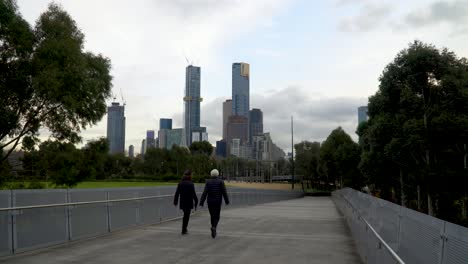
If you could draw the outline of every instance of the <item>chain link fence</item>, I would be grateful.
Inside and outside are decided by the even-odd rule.
[[[369,195],[349,188],[345,188],[331,193],[335,203],[344,216],[354,239],[360,256],[365,263],[400,263],[423,264],[468,264],[468,228],[453,224]]]
[[[94,237],[125,228],[158,223],[178,218],[182,215],[178,208],[173,205],[173,197],[175,190],[175,186],[163,186],[159,187],[133,188],[79,189],[20,190],[0,191],[0,256],[5,256],[85,238]],[[228,192],[231,202],[231,206],[237,207],[297,198],[303,196],[302,192],[232,188],[228,188]],[[204,187],[197,184],[196,190],[200,196]]]

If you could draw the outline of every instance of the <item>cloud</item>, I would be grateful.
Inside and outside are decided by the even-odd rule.
[[[392,12],[392,6],[385,4],[380,4],[365,3],[360,9],[356,15],[344,18],[338,23],[338,29],[343,32],[366,32],[371,30],[385,23]],[[358,1],[360,3],[364,1]]]
[[[183,109],[183,98],[185,79],[185,57],[206,69],[217,69],[226,45],[230,45],[269,25],[276,14],[282,12],[290,3],[285,0],[267,0],[245,1],[223,0],[140,0],[136,1],[118,0],[84,0],[78,1],[56,0],[71,16],[85,35],[85,49],[109,57],[112,63],[113,93],[120,102],[121,89],[127,103],[125,115],[127,119],[126,147],[131,144],[139,147],[147,129],[158,129],[158,119],[164,117],[171,117]],[[33,25],[41,13],[45,11],[50,0],[18,0],[20,11],[28,22]],[[84,141],[106,135],[107,116],[104,116],[100,122],[82,133]],[[216,95],[209,94],[209,88],[202,83],[203,97],[208,101],[213,100]],[[174,126],[182,127],[182,119],[180,115],[175,116]],[[216,80],[217,75],[208,77]]]
[[[405,18],[405,23],[410,26],[417,28],[441,23],[443,22],[451,24],[458,26],[467,20],[468,16],[468,1],[456,1],[449,2],[443,1],[439,1],[432,3],[429,7],[422,10],[416,10],[408,14]]]
[[[306,89],[298,87],[289,87],[266,94],[251,94],[251,108],[261,108],[264,118],[264,131],[271,133],[272,138],[275,143],[285,150],[290,151],[291,137],[290,124],[292,115],[294,118],[294,131],[295,143],[302,140],[321,141],[325,140],[332,130],[340,126],[356,140],[357,138],[355,131],[357,127],[357,107],[367,103],[367,98],[341,97],[330,98],[308,93]],[[202,117],[202,125],[208,126],[209,140],[213,144],[222,137],[222,102],[228,98],[220,97],[202,105],[201,113]]]

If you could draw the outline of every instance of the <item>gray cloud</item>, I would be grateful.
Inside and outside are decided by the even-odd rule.
[[[425,10],[416,10],[410,13],[405,17],[405,21],[409,26],[416,27],[421,27],[440,23],[445,22],[457,25],[464,22],[468,17],[468,1],[452,1],[454,2],[438,1],[433,3]]]
[[[259,108],[263,111],[264,117],[264,126],[265,132],[270,132],[274,142],[285,150],[290,151],[291,138],[290,131],[290,118],[294,115],[295,137],[295,143],[302,140],[321,141],[325,140],[331,131],[339,126],[343,127],[356,141],[357,139],[355,132],[357,125],[357,107],[366,103],[368,98],[341,97],[333,98],[329,98],[318,96],[312,96],[303,89],[296,87],[289,87],[287,88],[264,95],[254,94],[251,95],[251,108]],[[210,142],[213,144],[222,137],[222,103],[226,98],[219,97],[202,105],[202,125],[207,126],[209,135]]]
[[[387,18],[391,15],[392,11],[392,6],[385,4],[373,4],[367,3],[362,6],[359,11],[355,16],[348,17],[341,20],[338,25],[338,30],[345,32],[366,32],[371,30],[386,22]]]

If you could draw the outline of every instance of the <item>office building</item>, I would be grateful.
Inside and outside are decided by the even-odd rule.
[[[131,145],[130,144],[128,152],[128,156],[131,158],[134,158],[134,147],[135,146]]]
[[[146,135],[146,149],[153,148],[155,148],[156,147],[155,132],[154,130],[147,130]]]
[[[208,141],[208,135],[206,131],[206,127],[195,127],[197,128],[193,128],[192,133],[192,141],[191,143],[195,142],[204,141]]]
[[[227,136],[226,140],[229,144],[234,138],[240,139],[241,143],[247,142],[248,140],[248,120],[246,117],[242,116],[233,115],[228,118],[227,129]]]
[[[222,141],[216,141],[216,156],[226,158],[227,156],[227,144],[225,140],[220,140]]]
[[[227,125],[229,116],[233,115],[232,114],[232,101],[233,100],[229,99],[224,102],[223,103],[223,139],[226,140],[227,138]]]
[[[249,135],[249,142],[252,142],[252,138],[253,136],[262,135],[263,133],[263,114],[261,110],[256,108],[255,108],[251,110],[250,109],[249,116],[250,116],[249,121],[249,130],[250,128]]]
[[[167,136],[170,130],[168,129],[160,129],[158,132],[158,147],[163,149],[167,149],[168,147],[167,140]]]
[[[235,156],[239,158],[246,159],[252,159],[252,149],[248,143],[247,142],[243,142],[239,139],[235,138],[231,140],[230,149],[230,155]]]
[[[176,129],[167,130],[166,132],[166,136],[165,141],[166,141],[165,146],[166,149],[172,149],[172,148],[174,145],[179,146],[186,146],[185,143],[185,136],[184,129],[180,128],[178,128]]]
[[[125,154],[125,124],[124,105],[120,105],[118,102],[114,102],[106,109],[108,110],[107,127],[107,138],[109,145],[109,153],[120,153]]]
[[[250,102],[249,90],[250,74],[250,68],[249,64],[245,63],[233,63],[232,68],[232,115],[243,116],[248,119],[249,118]]]
[[[186,67],[186,83],[185,87],[184,108],[184,121],[185,137],[186,145],[189,146],[192,141],[192,133],[194,128],[200,127],[200,103],[202,100],[200,92],[200,67],[190,65]]]
[[[142,142],[141,147],[141,151],[140,153],[142,157],[143,157],[146,152],[146,139],[143,139]]]
[[[358,107],[358,124],[362,124],[361,123],[368,120],[368,107],[366,106],[362,106]]]
[[[159,127],[160,131],[162,129],[170,129],[168,130],[172,129],[172,119],[164,118],[160,118]]]
[[[253,136],[252,150],[253,152],[253,158],[260,161],[274,161],[285,158],[286,155],[284,151],[275,144],[273,142],[271,138],[270,133],[263,133],[265,134]]]

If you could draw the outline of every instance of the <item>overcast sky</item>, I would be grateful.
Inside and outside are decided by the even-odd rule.
[[[468,58],[468,0],[448,1],[413,0],[339,0],[321,1],[299,0],[71,0],[57,1],[72,17],[86,36],[85,49],[108,57],[112,60],[113,92],[120,101],[121,91],[126,101],[126,149],[132,143],[138,153],[147,129],[158,130],[159,118],[174,118],[173,127],[182,127],[182,119],[186,58],[201,68],[201,93],[204,100],[201,106],[201,126],[207,126],[210,141],[213,145],[222,136],[222,101],[231,97],[231,67],[233,62],[248,62],[251,66],[250,107],[263,109],[265,131],[270,132],[274,141],[286,151],[290,151],[290,115],[295,118],[295,140],[323,141],[334,128],[341,126],[356,140],[357,107],[367,103],[367,98],[378,90],[378,78],[384,68],[400,50],[416,39],[453,50],[460,56]],[[30,23],[34,23],[40,14],[47,9],[49,0],[18,0],[20,11]],[[107,116],[100,122],[82,133],[84,141],[106,136]]]

